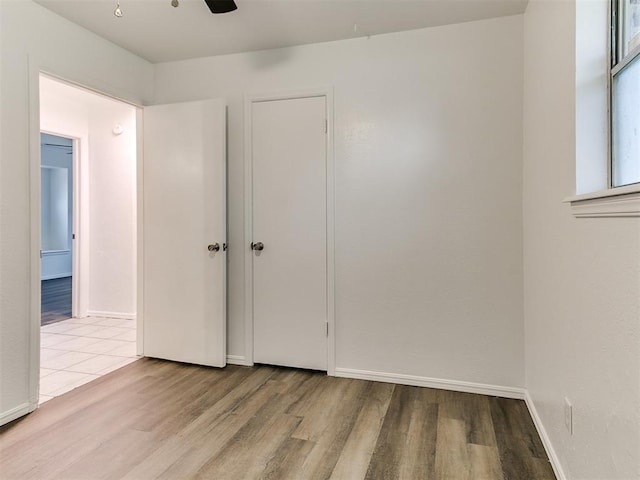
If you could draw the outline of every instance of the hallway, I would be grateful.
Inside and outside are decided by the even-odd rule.
[[[80,319],[73,318],[41,327],[40,386],[40,403],[45,402],[136,360],[136,321],[129,319],[88,317]]]

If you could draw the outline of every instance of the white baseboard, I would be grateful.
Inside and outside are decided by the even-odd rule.
[[[62,278],[71,277],[72,273],[70,272],[68,273],[64,273],[47,275],[43,275],[41,278],[42,281],[55,279]]]
[[[226,359],[227,363],[228,364],[246,366],[253,366],[253,364],[247,361],[245,357],[244,356],[234,355],[227,355]]]
[[[522,388],[501,386],[461,381],[433,378],[409,375],[341,368],[335,368],[335,377],[350,378],[382,382],[440,389],[502,397],[506,398],[521,399],[525,399],[525,390]]]
[[[0,413],[0,426],[4,425],[33,411],[37,408],[37,404],[24,403],[6,412]]]
[[[90,310],[86,312],[88,317],[101,317],[121,319],[136,320],[136,314],[134,313],[111,312],[105,311],[96,311]]]
[[[555,474],[558,480],[567,480],[558,457],[548,435],[535,406],[535,405],[528,391],[525,391],[525,401],[535,426],[540,437]]]

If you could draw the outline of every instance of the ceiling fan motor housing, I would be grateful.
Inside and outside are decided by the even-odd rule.
[[[226,13],[236,10],[237,6],[233,0],[205,0],[205,2],[213,14],[217,14]]]

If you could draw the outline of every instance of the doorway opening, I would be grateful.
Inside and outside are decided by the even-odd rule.
[[[41,133],[41,282],[41,295],[42,299],[41,320],[42,326],[72,318],[72,285],[73,211],[73,139],[64,137]]]
[[[39,78],[41,149],[40,189],[41,265],[40,396],[42,403],[136,360],[138,331],[136,319],[137,289],[137,108],[131,105],[63,82],[41,74]]]

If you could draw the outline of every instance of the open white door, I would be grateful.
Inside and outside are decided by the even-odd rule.
[[[189,363],[221,367],[226,364],[226,114],[224,101],[218,100],[201,101],[144,107],[144,265],[144,355]]]

